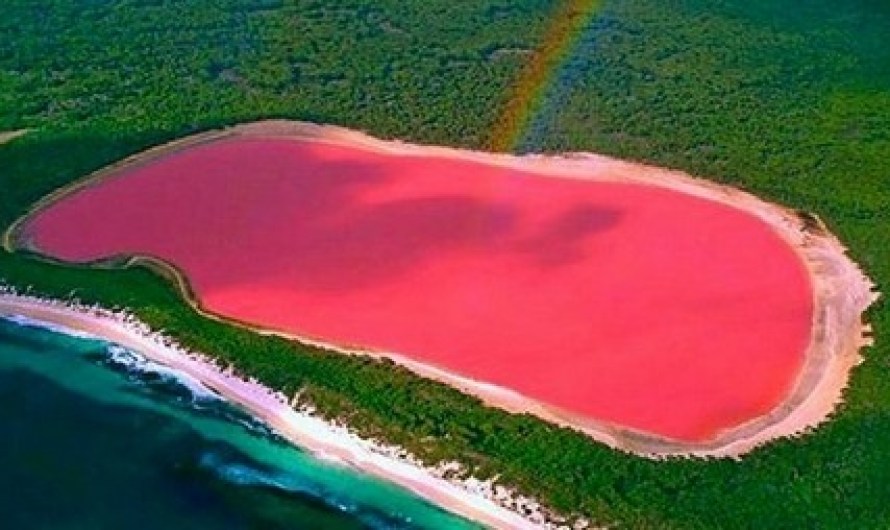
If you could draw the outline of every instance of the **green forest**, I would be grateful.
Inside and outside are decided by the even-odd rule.
[[[517,75],[538,45],[559,2],[542,0],[455,2],[440,0],[192,0],[188,2],[161,0],[3,0],[0,13],[0,132],[30,129],[25,135],[0,146],[0,226],[6,227],[44,195],[125,156],[190,133],[261,118],[289,118],[354,127],[382,137],[477,148],[485,145]],[[820,216],[884,292],[890,280],[890,116],[890,4],[879,0],[793,2],[789,0],[606,0],[559,72],[519,149],[527,151],[587,150],[689,171]],[[890,528],[890,340],[890,308],[883,297],[867,315],[878,341],[855,371],[843,403],[830,421],[804,436],[777,441],[741,459],[674,459],[657,462],[608,449],[582,435],[533,418],[492,409],[444,385],[424,380],[390,362],[337,355],[219,323],[194,314],[172,284],[147,269],[101,270],[55,265],[25,254],[0,252],[0,279],[30,292],[127,308],[157,329],[290,395],[297,392],[327,417],[345,420],[361,434],[401,445],[429,463],[458,459],[480,477],[492,477],[564,513],[587,516],[598,524],[631,528]]]

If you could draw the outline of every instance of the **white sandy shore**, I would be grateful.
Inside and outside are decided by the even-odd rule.
[[[516,495],[502,487],[474,479],[446,479],[449,470],[461,469],[456,463],[428,469],[404,450],[360,438],[343,426],[335,425],[312,415],[310,411],[298,411],[291,407],[289,397],[274,392],[254,381],[245,381],[216,366],[207,357],[185,350],[125,312],[114,313],[97,307],[46,300],[15,293],[12,289],[0,286],[0,316],[18,316],[99,338],[137,352],[152,360],[194,377],[227,399],[240,405],[266,422],[291,442],[323,458],[355,467],[361,471],[393,482],[450,511],[493,528],[520,529],[561,527],[558,519],[550,515],[535,501]]]
[[[9,142],[30,132],[30,128],[10,131],[0,132],[0,145]]]

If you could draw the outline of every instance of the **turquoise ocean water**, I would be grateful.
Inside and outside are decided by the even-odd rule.
[[[198,529],[467,529],[479,527],[431,505],[407,491],[344,467],[320,460],[280,439],[261,423],[194,382],[146,362],[137,355],[102,341],[76,337],[0,319],[0,493],[0,511],[5,529],[101,529],[105,528]]]

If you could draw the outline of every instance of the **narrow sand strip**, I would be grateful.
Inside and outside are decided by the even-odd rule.
[[[370,351],[349,345],[329,343],[224,318],[206,311],[189,287],[187,278],[168,264],[146,257],[110,260],[116,265],[148,265],[175,279],[192,306],[206,316],[265,333],[278,335],[338,352],[390,358],[425,377],[441,381],[481,398],[485,403],[514,412],[530,412],[549,421],[579,430],[607,445],[653,458],[666,455],[739,456],[775,438],[800,434],[823,422],[840,402],[852,368],[862,361],[860,349],[870,344],[869,328],[863,321],[863,314],[878,297],[873,284],[846,254],[846,249],[816,217],[764,201],[749,193],[672,170],[586,153],[577,153],[560,156],[497,154],[377,139],[360,132],[338,127],[286,121],[263,121],[199,134],[156,147],[115,164],[44,198],[5,232],[3,242],[8,251],[29,246],[19,229],[30,215],[82,188],[120,171],[144,165],[171,153],[224,138],[244,136],[295,138],[408,157],[443,157],[477,162],[533,173],[549,178],[589,179],[660,187],[724,204],[758,218],[771,227],[796,252],[810,273],[815,303],[811,339],[805,355],[805,363],[791,392],[781,404],[768,414],[728,430],[704,443],[685,443],[600,422],[532,400],[513,391],[406,358],[398,353]]]
[[[513,496],[501,488],[492,488],[490,484],[475,480],[449,481],[440,476],[444,470],[427,469],[400,449],[361,439],[344,427],[334,425],[305,412],[293,410],[286,396],[276,393],[256,382],[243,380],[221,370],[203,357],[183,350],[128,315],[111,313],[100,309],[83,307],[0,292],[0,316],[20,316],[102,339],[142,354],[147,358],[195,378],[227,399],[242,406],[255,416],[265,421],[288,440],[322,458],[346,465],[397,484],[450,511],[493,528],[526,529],[553,527],[533,501]],[[503,505],[516,502],[516,508],[529,508],[533,515],[525,517]]]
[[[30,129],[21,129],[12,131],[0,132],[0,145],[4,144],[22,136],[30,132]]]

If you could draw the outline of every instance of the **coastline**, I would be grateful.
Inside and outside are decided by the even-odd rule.
[[[174,281],[190,305],[204,316],[264,334],[275,335],[334,352],[391,359],[421,376],[443,382],[482,399],[487,404],[513,412],[528,412],[552,423],[579,430],[599,442],[646,457],[657,458],[673,455],[738,457],[771,440],[799,434],[824,422],[840,401],[851,370],[861,362],[860,348],[870,345],[869,326],[862,321],[863,312],[878,298],[872,283],[846,254],[846,248],[816,217],[767,202],[747,192],[675,171],[588,153],[514,156],[378,139],[361,132],[334,126],[298,122],[262,121],[205,132],[160,145],[116,163],[45,197],[14,223],[3,236],[3,245],[10,251],[21,249],[40,252],[30,246],[22,228],[34,213],[93,183],[197,145],[240,136],[287,138],[346,146],[399,156],[439,157],[473,161],[512,169],[543,178],[591,179],[654,186],[702,198],[742,211],[764,222],[791,247],[808,271],[815,301],[810,341],[805,353],[803,366],[785,398],[768,413],[721,432],[711,440],[695,443],[681,442],[583,417],[530,399],[511,390],[461,376],[439,367],[415,361],[395,352],[380,352],[343,344],[333,344],[314,338],[237,320],[213,313],[203,306],[184,273],[171,264],[148,256],[118,257],[91,264],[96,267],[141,265],[157,270]]]
[[[13,290],[0,285],[0,317],[22,317],[34,322],[107,341],[139,353],[149,359],[195,378],[227,400],[239,405],[269,425],[290,442],[323,459],[347,466],[398,485],[444,509],[491,528],[506,529],[569,528],[533,500],[517,496],[502,487],[474,479],[445,479],[447,472],[455,470],[455,464],[443,464],[434,468],[425,467],[404,450],[358,437],[345,426],[337,425],[314,416],[309,410],[295,410],[288,397],[275,392],[255,381],[242,379],[214,364],[209,357],[185,350],[125,312],[113,312],[100,308],[18,294]]]

